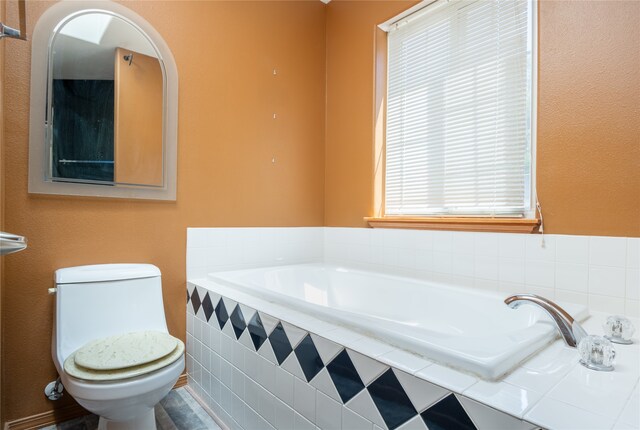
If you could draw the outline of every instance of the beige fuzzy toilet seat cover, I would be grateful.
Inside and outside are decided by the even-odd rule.
[[[78,378],[90,380],[110,380],[128,378],[144,374],[163,367],[177,360],[184,352],[184,344],[178,339],[166,333],[151,331],[145,331],[113,336],[89,342],[68,357],[64,363],[65,371],[70,375]]]

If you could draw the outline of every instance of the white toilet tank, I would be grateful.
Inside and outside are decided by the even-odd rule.
[[[149,264],[105,264],[99,265],[82,266],[60,269],[55,272],[55,281],[57,288],[53,336],[53,356],[56,367],[60,368],[66,357],[90,341],[118,334],[148,330],[167,332],[161,286],[161,273],[157,267]]]

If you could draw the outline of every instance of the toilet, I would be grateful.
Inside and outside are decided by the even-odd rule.
[[[166,324],[161,287],[161,273],[157,267],[147,264],[108,264],[66,268],[55,271],[56,296],[52,343],[52,357],[64,388],[81,406],[100,417],[99,430],[156,430],[154,407],[172,388],[185,368],[184,343],[169,335]]]

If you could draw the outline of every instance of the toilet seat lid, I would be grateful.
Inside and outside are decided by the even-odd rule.
[[[109,370],[99,370],[87,369],[75,363],[75,353],[71,354],[64,362],[64,369],[67,374],[73,377],[85,380],[100,382],[105,382],[130,378],[146,374],[162,368],[173,363],[183,356],[185,347],[183,341],[177,340],[177,346],[171,353],[157,360],[144,364],[121,369]]]
[[[117,335],[91,341],[79,349],[74,354],[76,364],[86,369],[95,370],[112,370],[123,369],[146,364],[166,356],[176,349],[179,340],[167,333],[155,331],[142,331]]]

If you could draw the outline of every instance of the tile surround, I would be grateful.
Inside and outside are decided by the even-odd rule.
[[[231,429],[340,429],[427,430],[429,424],[450,428],[492,430],[497,415],[503,421],[512,421],[526,429],[533,429],[533,425],[476,403],[474,408],[465,408],[462,403],[472,401],[460,395],[366,356],[321,336],[280,320],[262,335],[258,336],[260,347],[253,342],[241,343],[243,336],[250,338],[250,325],[245,325],[239,334],[230,317],[221,328],[218,318],[211,313],[207,314],[199,304],[211,300],[225,303],[227,299],[210,290],[189,284],[188,324],[191,329],[187,334],[187,365],[190,387],[205,405]],[[276,318],[238,302],[230,313],[240,320],[256,321]],[[264,348],[272,348],[271,360],[265,358]],[[276,343],[270,343],[273,333],[278,333]],[[224,339],[220,342],[210,342],[217,337]],[[233,326],[233,330],[224,330],[228,326]]]
[[[412,362],[401,358],[402,352],[342,328],[337,328],[308,316],[276,312],[277,306],[266,304],[264,310],[248,316],[256,303],[227,294],[241,303],[240,308],[246,326],[238,337],[229,319],[238,303],[226,296],[222,301],[205,280],[208,289],[193,302],[193,285],[188,290],[187,347],[190,382],[198,394],[222,420],[233,428],[336,428],[338,409],[343,428],[386,429],[386,423],[367,387],[391,368],[400,382],[404,373],[417,380],[427,380],[439,389],[454,394],[469,415],[478,403],[472,422],[480,428],[486,427],[486,417],[498,414],[492,422],[511,422],[508,427],[516,429],[527,420],[548,428],[572,428],[570,418],[574,413],[585,417],[575,423],[590,428],[639,428],[636,418],[638,398],[637,374],[635,388],[624,384],[614,409],[619,410],[615,418],[602,415],[604,409],[588,410],[563,393],[577,367],[575,353],[557,342],[530,360],[499,383],[488,383],[437,364]],[[633,317],[640,315],[640,239],[545,235],[545,248],[540,250],[541,236],[501,234],[332,228],[292,229],[189,229],[187,269],[191,279],[203,278],[208,272],[266,265],[322,261],[506,292],[536,292],[556,300],[588,304],[592,312],[625,313]],[[345,404],[326,365],[332,363],[345,350],[366,389],[358,392]],[[314,365],[315,355],[302,366],[294,349],[304,341],[307,331],[287,334],[286,322],[312,330],[309,336],[323,365],[319,371]],[[213,261],[201,258],[211,249],[227,246],[236,239],[271,250],[242,248],[242,252],[230,251],[234,259]],[[295,344],[280,364],[270,338],[280,323],[285,339]],[[427,428],[416,407],[418,415],[399,425],[399,429]],[[627,370],[640,360],[639,352],[635,355],[619,355],[619,368]],[[249,380],[258,385],[264,405],[253,399],[255,386]],[[602,331],[592,320],[588,332]],[[214,311],[205,303],[207,290]],[[296,386],[306,406],[296,399]],[[334,419],[329,421],[320,411],[327,411]],[[611,275],[611,287],[607,286],[607,275]],[[263,427],[251,427],[254,423],[267,424]],[[259,238],[249,239],[255,230]],[[262,344],[256,351],[256,338]],[[265,335],[260,332],[260,318]]]
[[[640,317],[640,238],[598,237],[555,235],[526,235],[522,234],[373,229],[341,228],[326,227],[324,233],[324,262],[341,264],[427,279],[456,283],[460,285],[506,292],[524,292],[539,293],[553,300],[574,302],[587,305],[594,310],[611,313],[622,313],[634,317]],[[413,255],[412,259],[400,261],[398,255]]]
[[[555,235],[538,235],[412,230],[325,227],[300,227],[296,228],[189,228],[187,232],[187,279],[203,278],[211,271],[233,270],[258,266],[291,264],[320,261],[400,274],[437,281],[453,282],[463,286],[506,292],[528,292],[541,294],[553,300],[584,304],[597,311],[640,317],[640,238],[600,237]]]

